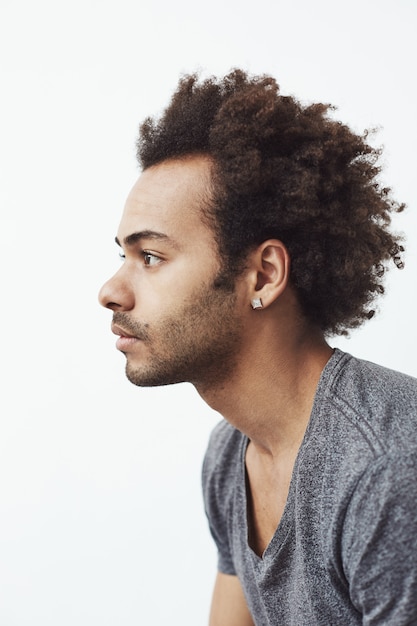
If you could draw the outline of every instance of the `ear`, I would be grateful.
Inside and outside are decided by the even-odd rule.
[[[250,299],[254,308],[264,308],[269,306],[278,299],[285,290],[289,282],[290,268],[290,257],[287,249],[283,243],[278,240],[272,239],[264,242],[248,256],[249,284],[251,291]],[[256,306],[257,299],[261,302]]]

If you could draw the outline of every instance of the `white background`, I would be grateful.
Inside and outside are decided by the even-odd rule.
[[[110,315],[96,304],[99,286],[119,265],[113,241],[124,200],[137,175],[134,145],[140,120],[166,105],[181,72],[225,73],[234,66],[276,76],[284,93],[293,93],[304,101],[325,101],[339,106],[338,117],[359,131],[371,126],[382,126],[375,143],[385,145],[385,179],[409,208],[394,224],[408,236],[407,266],[403,273],[393,269],[380,315],[349,339],[332,342],[356,354],[417,376],[416,296],[417,238],[415,187],[416,171],[416,0],[365,0],[219,1],[195,1],[0,0],[0,32],[1,325],[0,528],[0,626],[108,626],[159,625],[198,626],[206,623],[216,557],[204,518],[200,489],[200,467],[208,436],[217,419],[188,385],[159,389],[137,389],[124,380],[124,357],[116,352],[109,329]]]

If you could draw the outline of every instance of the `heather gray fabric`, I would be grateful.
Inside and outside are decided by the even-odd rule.
[[[387,626],[417,625],[417,380],[404,375],[355,358],[336,350],[322,373],[310,421],[295,464],[287,502],[281,521],[271,542],[260,559],[248,546],[244,457],[247,444],[247,438],[223,420],[213,431],[203,466],[203,492],[210,528],[219,550],[219,571],[239,576],[256,626],[348,626],[357,624]]]

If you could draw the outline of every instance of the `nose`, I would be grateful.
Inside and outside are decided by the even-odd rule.
[[[129,281],[121,275],[122,268],[102,286],[99,292],[99,302],[104,307],[114,311],[126,311],[134,309],[135,300],[133,291]]]

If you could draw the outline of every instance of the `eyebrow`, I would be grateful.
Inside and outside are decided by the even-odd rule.
[[[123,243],[126,247],[132,246],[141,240],[146,239],[163,241],[168,243],[174,247],[178,247],[176,243],[167,235],[158,231],[148,230],[141,231],[135,232],[129,235],[124,238]],[[121,243],[116,235],[115,241],[121,247]]]

